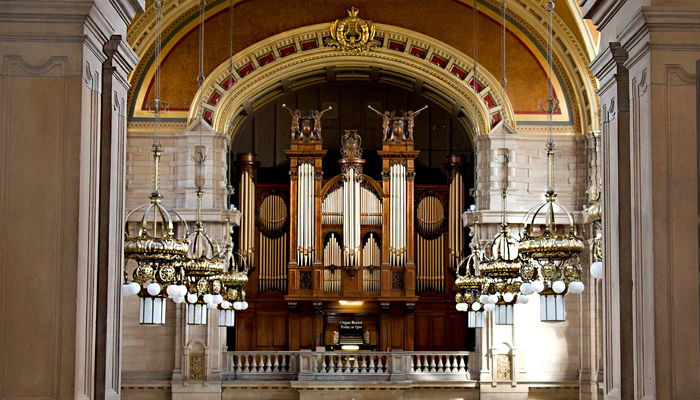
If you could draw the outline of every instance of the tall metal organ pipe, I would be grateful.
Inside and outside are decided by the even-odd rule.
[[[449,240],[450,269],[456,268],[463,250],[463,231],[461,225],[461,215],[464,210],[464,185],[462,176],[459,171],[455,171],[449,188],[449,218],[448,222]]]
[[[390,262],[392,266],[404,266],[406,263],[406,232],[407,204],[406,191],[407,187],[406,182],[406,166],[397,162],[390,167],[390,206],[391,210],[390,215]]]
[[[298,189],[297,193],[298,217],[297,235],[298,239],[297,246],[297,261],[299,266],[312,266],[314,261],[313,245],[314,219],[315,215],[314,210],[314,195],[315,185],[313,164],[307,163],[303,163],[299,165],[298,178]]]
[[[360,182],[354,168],[348,168],[346,172],[346,177],[343,183],[345,195],[343,199],[344,203],[343,224],[343,233],[345,252],[345,266],[359,266],[360,230]]]
[[[242,216],[239,243],[239,248],[247,263],[251,266],[254,264],[255,220],[255,186],[253,178],[253,170],[246,168],[241,175],[240,188],[240,196],[241,212]]]

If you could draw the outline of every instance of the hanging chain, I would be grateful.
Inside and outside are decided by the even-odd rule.
[[[548,184],[547,193],[550,197],[555,191],[554,178],[553,157],[554,153],[553,130],[553,113],[558,109],[558,101],[554,98],[553,81],[553,12],[555,5],[554,0],[548,0],[545,4],[545,8],[547,12],[547,61],[548,65],[547,86],[547,98],[545,102],[545,106],[547,114],[548,130],[547,152],[548,174]]]
[[[156,12],[156,28],[155,51],[154,58],[155,62],[154,87],[154,99],[152,104],[154,115],[154,125],[152,151],[153,153],[153,178],[152,183],[153,191],[151,195],[151,199],[158,199],[161,197],[159,193],[159,163],[162,152],[162,147],[160,143],[159,134],[160,127],[161,111],[165,111],[167,104],[161,100],[161,51],[162,43],[161,39],[163,0],[156,0],[154,4]]]
[[[233,79],[233,21],[233,16],[234,0],[230,0],[229,23],[229,71],[230,79]]]
[[[198,113],[195,120],[199,123],[199,146],[195,149],[195,153],[192,158],[195,163],[196,170],[195,175],[201,176],[201,179],[194,179],[197,187],[198,203],[198,222],[201,222],[201,204],[202,188],[204,184],[204,164],[206,157],[202,143],[202,128],[203,122],[201,118],[202,114]],[[205,20],[206,0],[201,0],[199,4],[200,5],[199,18],[199,28],[200,32],[199,41],[199,73],[197,77],[197,81],[199,86],[199,93],[198,106],[203,113],[203,107],[201,106],[203,95],[203,84],[205,79],[204,72],[204,28]]]
[[[503,0],[501,9],[502,13],[502,28],[501,43],[502,61],[502,79],[501,83],[504,93],[506,92],[506,87],[508,82],[506,72],[506,13],[507,7],[506,0]]]
[[[479,136],[479,128],[477,119],[478,113],[478,100],[479,98],[477,90],[478,55],[478,5],[475,0],[473,10],[473,51],[474,53],[472,75],[472,89],[474,90],[475,98],[474,104],[473,145],[473,151],[474,155],[473,160],[474,164],[473,171],[473,181],[474,187],[468,192],[475,199],[475,206],[478,210],[478,198],[480,195],[480,190],[478,180],[478,175],[477,171],[478,165],[478,147],[477,140]]]

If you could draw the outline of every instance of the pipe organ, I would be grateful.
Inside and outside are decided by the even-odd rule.
[[[294,135],[286,153],[289,159],[289,182],[278,181],[282,175],[275,171],[276,184],[256,182],[256,165],[254,155],[239,155],[240,171],[240,202],[243,218],[240,234],[241,251],[255,266],[250,278],[251,287],[247,294],[251,312],[256,314],[247,323],[243,314],[238,317],[237,332],[255,332],[251,327],[257,324],[271,324],[274,315],[285,315],[287,330],[274,328],[290,335],[289,350],[333,344],[337,323],[329,319],[344,315],[338,300],[347,300],[364,305],[354,311],[377,317],[376,321],[368,321],[367,346],[413,349],[413,307],[423,302],[427,315],[419,322],[427,326],[437,321],[454,321],[462,315],[447,317],[455,307],[443,307],[454,299],[454,283],[447,271],[457,263],[464,247],[460,221],[465,202],[461,157],[448,157],[447,179],[427,185],[415,185],[417,151],[411,136],[400,131],[413,126],[393,114],[391,118],[402,120],[404,125],[390,121],[381,147],[369,156],[363,153],[361,135],[356,131],[346,130],[342,138],[339,160],[329,159],[316,120]],[[235,337],[238,350],[281,350],[265,338],[251,334]],[[335,162],[340,165],[340,175],[323,176],[323,164]],[[401,333],[388,333],[391,325]],[[366,164],[364,157],[372,157],[372,164]]]

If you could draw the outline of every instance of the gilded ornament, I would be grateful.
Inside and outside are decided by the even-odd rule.
[[[580,269],[573,265],[570,264],[565,267],[564,274],[565,279],[570,282],[573,281],[580,281],[580,277],[581,273]]]
[[[212,291],[214,294],[218,294],[220,293],[222,288],[222,284],[220,280],[216,279],[212,281],[211,286]]]
[[[134,281],[141,283],[145,282],[154,278],[154,270],[148,263],[143,265],[139,265],[134,272]]]
[[[196,286],[197,290],[201,293],[205,293],[206,292],[208,287],[208,283],[206,279],[204,278],[200,278],[197,282]]]
[[[359,10],[353,6],[347,10],[348,17],[332,22],[330,26],[330,31],[332,38],[326,39],[326,45],[341,51],[351,53],[359,53],[367,51],[380,45],[379,41],[374,40],[375,32],[375,26],[369,21],[364,20],[358,17]]]
[[[522,266],[521,271],[521,275],[524,280],[529,281],[533,280],[535,277],[536,268],[529,263],[523,263]]]
[[[158,278],[159,276],[161,282],[167,283],[174,282],[175,280],[175,269],[173,266],[169,265],[165,265],[160,268],[158,272]]]
[[[550,280],[555,277],[554,276],[556,271],[556,266],[552,263],[546,263],[541,267],[543,278],[549,280]]]

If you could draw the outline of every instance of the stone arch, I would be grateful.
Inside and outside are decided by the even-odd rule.
[[[350,54],[326,47],[322,39],[328,35],[328,24],[317,24],[276,35],[260,42],[235,55],[232,60],[233,74],[229,73],[229,62],[222,63],[206,78],[202,90],[198,91],[190,107],[189,122],[201,115],[217,131],[231,134],[246,115],[250,115],[256,108],[293,87],[301,87],[325,78],[330,73],[339,75],[351,71],[356,79],[383,80],[390,84],[406,86],[435,100],[449,110],[465,124],[476,126],[479,133],[486,134],[501,120],[516,124],[513,109],[497,79],[481,66],[474,77],[472,59],[448,45],[419,33],[376,23],[377,37],[382,42],[380,47],[364,53]]]

